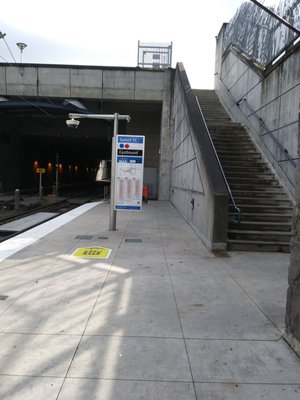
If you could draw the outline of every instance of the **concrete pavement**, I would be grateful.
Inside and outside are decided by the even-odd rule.
[[[0,400],[34,400],[42,398],[48,400],[139,400],[143,399],[176,400],[300,399],[300,360],[282,338],[283,334],[289,255],[277,253],[254,253],[238,252],[216,255],[209,252],[184,220],[168,202],[149,202],[140,213],[117,212],[117,232],[108,232],[108,204],[87,204],[0,244]],[[72,255],[76,248],[101,246],[112,250],[108,259],[78,258]]]

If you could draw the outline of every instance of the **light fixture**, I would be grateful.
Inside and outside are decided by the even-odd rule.
[[[16,44],[20,50],[21,54],[21,64],[22,62],[22,55],[23,51],[27,46],[28,45],[22,42],[19,42],[17,43]]]

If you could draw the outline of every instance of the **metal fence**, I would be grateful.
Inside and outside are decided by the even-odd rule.
[[[230,45],[234,45],[253,61],[265,67],[278,58],[285,49],[299,38],[297,34],[258,6],[250,2],[244,2],[226,27],[223,43],[223,53],[225,53]],[[277,8],[270,8],[272,11],[284,19],[300,31],[300,0],[281,0]]]
[[[144,68],[148,68],[159,69],[171,67],[172,61],[172,43],[141,43],[139,40],[138,45],[138,62],[137,60],[138,67]]]

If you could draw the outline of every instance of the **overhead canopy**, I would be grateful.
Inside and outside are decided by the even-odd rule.
[[[68,99],[64,100],[62,103],[58,103],[51,100],[43,100],[19,98],[15,99],[9,99],[4,97],[0,97],[0,114],[27,114],[34,115],[38,114],[51,115],[64,115],[67,117],[70,112],[74,112],[86,114],[91,112],[82,104],[78,100]]]

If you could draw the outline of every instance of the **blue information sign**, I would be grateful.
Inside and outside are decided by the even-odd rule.
[[[114,210],[125,210],[138,211],[142,209],[143,178],[144,162],[145,137],[143,136],[117,135],[116,146],[116,168],[115,191],[115,199]]]

